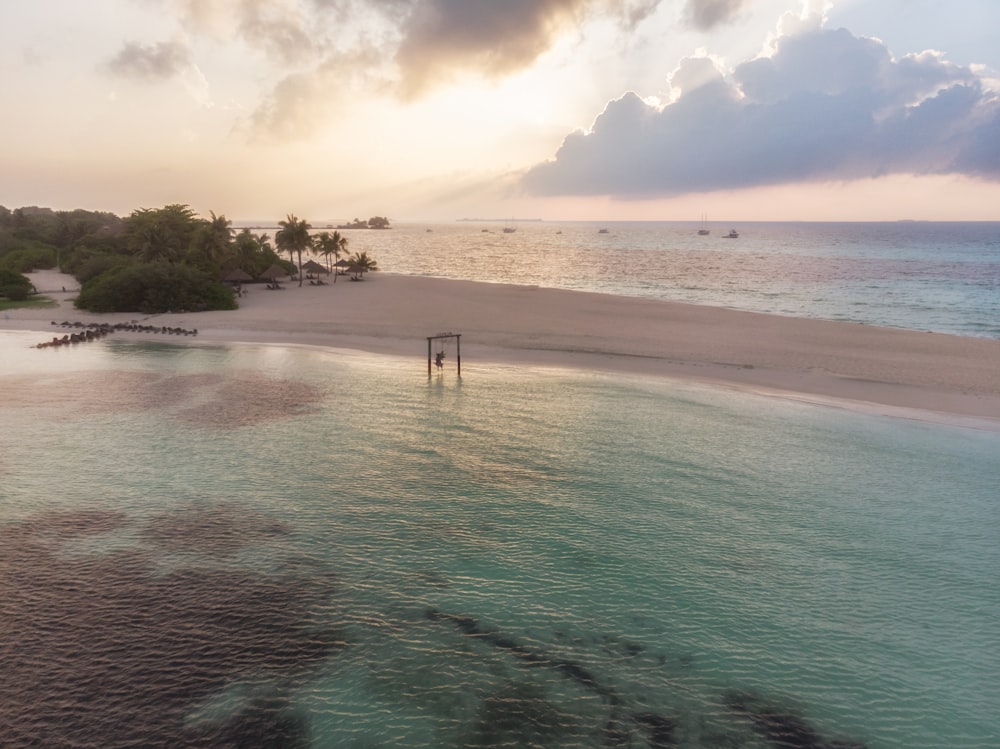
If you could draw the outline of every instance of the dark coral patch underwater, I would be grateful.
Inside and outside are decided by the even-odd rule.
[[[286,705],[282,694],[309,678],[318,666],[344,646],[341,635],[326,624],[334,590],[329,576],[285,573],[263,574],[224,568],[189,568],[162,575],[149,552],[132,550],[83,555],[71,552],[73,540],[123,528],[129,520],[116,512],[49,512],[0,528],[0,621],[4,622],[0,650],[0,745],[7,747],[307,747],[308,723]],[[202,702],[240,680],[267,685],[268,699],[251,698],[238,715],[190,726],[185,719]],[[264,520],[263,536],[274,531]]]
[[[347,645],[343,627],[359,620],[329,570],[293,552],[269,571],[249,569],[238,561],[255,549],[279,551],[293,533],[292,527],[271,515],[230,503],[185,506],[139,521],[117,511],[89,510],[39,513],[0,528],[0,747],[98,747],[302,749],[329,745],[313,733],[313,716],[294,697],[325,679],[325,689],[357,689],[358,685],[328,681],[343,660],[334,660]],[[667,660],[640,643],[610,635],[572,637],[572,651],[560,647],[558,630],[550,642],[493,627],[470,615],[405,607],[411,618],[398,619],[400,629],[379,630],[373,639],[352,636],[351,655],[375,685],[380,673],[394,675],[385,697],[404,711],[419,703],[421,716],[442,726],[441,745],[477,749],[488,747],[585,747],[668,749],[672,747],[742,747],[746,749],[864,749],[860,742],[830,739],[793,709],[754,692],[733,690],[719,694],[718,713],[667,697],[669,705],[652,703],[628,673],[669,680]],[[395,647],[397,635],[412,645],[419,658],[409,663]],[[441,680],[419,681],[420,670],[441,674]]]

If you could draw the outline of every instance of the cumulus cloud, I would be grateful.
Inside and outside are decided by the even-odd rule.
[[[123,77],[146,81],[162,81],[170,79],[188,69],[191,64],[189,52],[186,46],[178,42],[164,42],[148,45],[128,41],[109,63],[108,67],[112,73]]]
[[[770,45],[779,37],[792,36],[808,31],[820,29],[825,23],[827,19],[827,11],[831,9],[833,3],[829,0],[803,0],[802,7],[799,13],[791,12],[786,12],[779,20],[777,28],[777,35],[769,40]]]
[[[676,98],[665,106],[651,106],[632,92],[608,104],[589,132],[568,135],[554,159],[528,170],[521,183],[531,193],[547,195],[608,195],[637,198],[795,182],[853,179],[897,173],[963,173],[1000,180],[1000,101],[973,69],[952,64],[933,51],[895,60],[881,41],[853,36],[845,30],[816,29],[775,40],[772,54],[744,63],[727,75],[709,58],[686,59],[671,76]]]

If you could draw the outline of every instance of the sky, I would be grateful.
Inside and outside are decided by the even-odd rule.
[[[119,215],[179,203],[236,221],[277,220],[292,212],[316,225],[378,215],[397,221],[447,221],[463,218],[571,220],[883,220],[1000,220],[1000,2],[991,0],[538,0],[0,0],[0,205],[111,211]]]

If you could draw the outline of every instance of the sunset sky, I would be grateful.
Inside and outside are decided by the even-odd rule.
[[[563,219],[768,220],[1000,219],[1000,2],[994,0],[514,0],[5,0],[0,6],[0,205],[106,210],[125,215],[137,208],[182,203],[235,220],[276,220],[291,212],[317,223],[382,214],[397,221],[483,217]]]

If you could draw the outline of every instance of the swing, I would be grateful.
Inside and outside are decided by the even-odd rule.
[[[450,358],[453,345],[456,352],[456,363],[458,374],[461,375],[461,359],[459,346],[460,334],[448,333],[444,333],[428,337],[428,375],[431,375],[431,362],[440,372],[444,368],[445,360]]]

